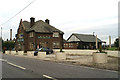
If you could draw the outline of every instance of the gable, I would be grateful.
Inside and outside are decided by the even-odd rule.
[[[70,41],[81,41],[74,35],[73,35],[67,40]]]

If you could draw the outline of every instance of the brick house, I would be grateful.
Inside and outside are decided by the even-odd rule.
[[[95,49],[96,47],[96,36],[92,35],[84,34],[73,34],[66,40],[68,41],[64,41],[64,49]],[[98,38],[97,37],[98,45],[98,49],[101,44],[102,46],[102,43],[106,43],[102,41]]]
[[[56,27],[51,26],[49,22],[51,22],[47,19],[46,18],[45,22],[41,20],[39,20],[35,22],[35,18],[31,17],[30,20],[30,22],[26,21],[22,21],[22,18],[20,21],[16,36],[16,50],[28,51],[29,50],[37,50],[35,49],[43,47],[52,48],[62,48],[63,44],[63,35],[64,33],[58,29],[54,28]]]

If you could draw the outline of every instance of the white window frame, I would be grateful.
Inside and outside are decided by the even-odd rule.
[[[58,32],[54,32],[53,35],[53,37],[59,37],[59,33]]]
[[[33,37],[34,36],[33,32],[30,32],[29,35],[29,37]]]

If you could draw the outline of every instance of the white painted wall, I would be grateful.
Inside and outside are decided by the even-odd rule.
[[[76,36],[72,35],[69,39],[68,41],[80,41]]]

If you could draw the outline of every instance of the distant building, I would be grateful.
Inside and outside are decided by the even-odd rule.
[[[68,41],[64,42],[64,49],[95,49],[96,47],[96,36],[92,35],[82,34],[73,34],[66,40]],[[98,45],[98,49],[101,44],[102,46],[102,41],[98,38],[97,37]]]
[[[26,21],[22,21],[22,19],[21,19],[18,30],[17,29],[16,40],[16,50],[24,50],[22,51],[37,50],[35,49],[43,47],[52,48],[62,48],[63,44],[63,35],[64,33],[58,29],[57,29],[54,27],[50,25],[50,21],[47,19],[46,18],[45,22],[41,20],[39,20],[35,22],[35,18],[31,17],[30,20],[30,22]]]

